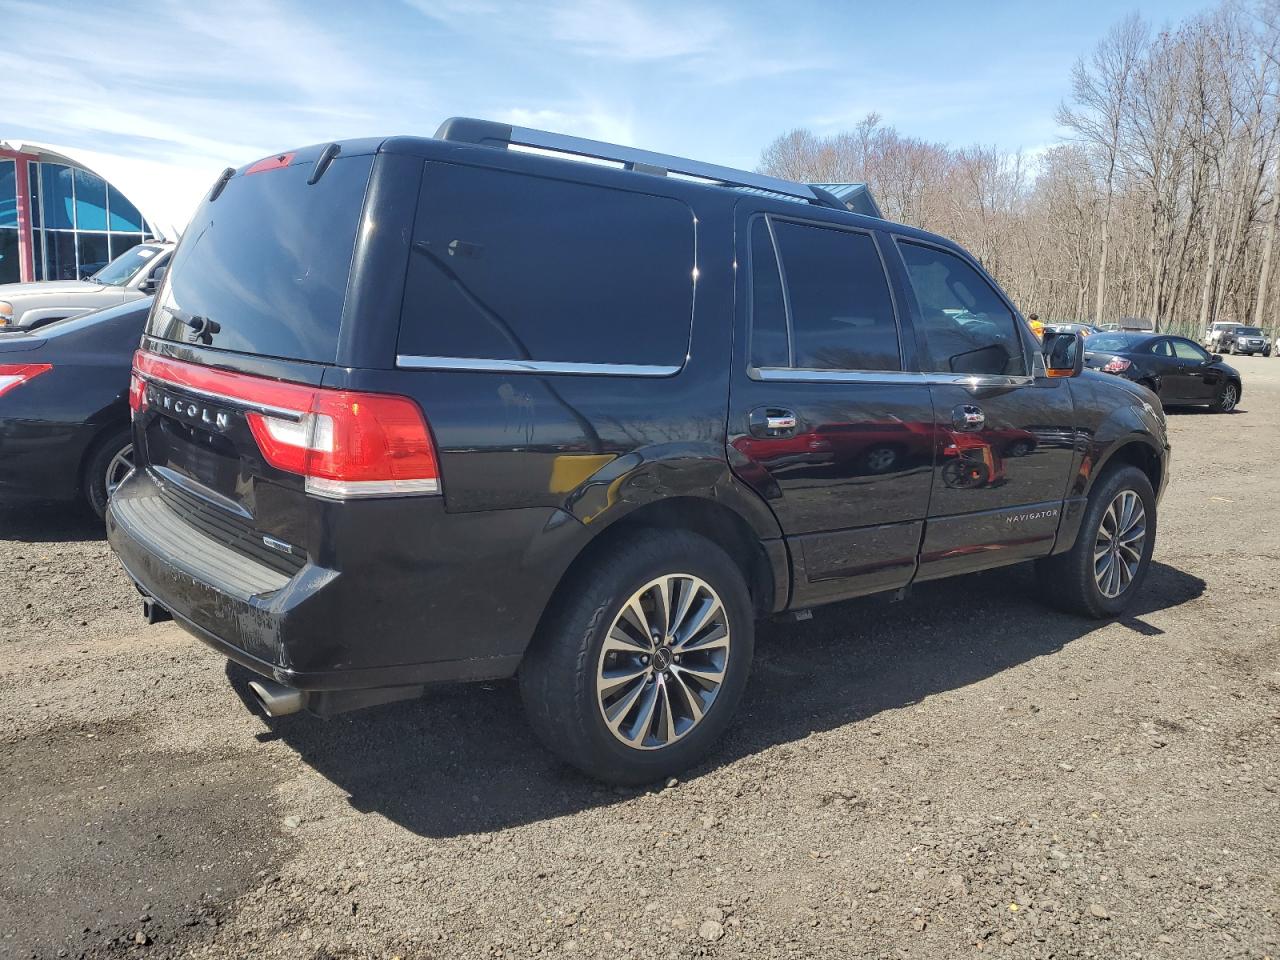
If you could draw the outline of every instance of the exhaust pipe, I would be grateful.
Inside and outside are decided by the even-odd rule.
[[[253,679],[248,684],[259,704],[267,715],[274,718],[293,714],[302,710],[306,697],[303,691],[282,685],[266,679]]]

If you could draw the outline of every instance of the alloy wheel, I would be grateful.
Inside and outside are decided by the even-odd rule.
[[[1108,599],[1114,599],[1126,591],[1136,576],[1142,559],[1147,533],[1145,508],[1139,495],[1132,490],[1122,490],[1111,502],[1104,514],[1095,540],[1094,557],[1095,580],[1102,595]]]
[[[731,635],[726,608],[717,593],[704,579],[678,572],[654,579],[637,590],[622,606],[605,637],[597,667],[597,700],[605,725],[616,739],[632,749],[659,750],[683,738],[703,720],[723,685],[731,649]]]
[[[134,469],[133,454],[133,444],[128,444],[115,454],[110,461],[105,472],[105,488],[108,500],[115,491]]]
[[[1238,398],[1237,390],[1234,384],[1228,383],[1225,387],[1222,394],[1220,405],[1223,412],[1230,412],[1235,408]]]

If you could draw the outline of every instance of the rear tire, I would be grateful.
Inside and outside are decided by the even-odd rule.
[[[526,713],[536,735],[550,751],[591,777],[614,784],[645,784],[669,777],[700,761],[729,726],[745,688],[753,652],[754,610],[739,566],[719,547],[704,537],[684,531],[642,530],[565,583],[520,666],[519,682]]]
[[[133,439],[131,426],[116,431],[97,442],[85,465],[82,480],[82,491],[86,501],[99,518],[104,518],[110,493],[126,477],[133,467],[132,459]]]
[[[1095,619],[1118,616],[1133,602],[1148,572],[1156,535],[1156,508],[1154,492],[1146,474],[1134,466],[1124,465],[1111,470],[1098,479],[1088,500],[1076,542],[1067,552],[1037,561],[1036,570],[1042,600],[1062,610]]]

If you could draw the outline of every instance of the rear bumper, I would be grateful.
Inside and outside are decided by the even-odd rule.
[[[275,682],[306,691],[364,690],[430,683],[500,678],[514,674],[559,572],[556,564],[525,550],[525,569],[510,569],[511,536],[525,532],[532,538],[548,521],[541,511],[512,511],[496,540],[492,520],[481,515],[449,516],[437,498],[320,506],[336,513],[323,519],[334,546],[323,553],[341,561],[341,570],[309,560],[293,573],[281,573],[187,523],[166,502],[145,470],[139,470],[113,496],[106,518],[108,539],[124,568],[142,592],[156,600],[185,629],[229,659]],[[469,544],[461,556],[441,550],[441,543]]]

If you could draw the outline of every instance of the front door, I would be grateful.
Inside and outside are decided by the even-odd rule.
[[[875,232],[796,216],[792,204],[743,201],[737,222],[738,309],[729,419],[729,456],[737,474],[769,502],[787,539],[793,563],[793,606],[904,586],[914,574],[928,501],[935,450],[932,400],[923,376],[910,372],[915,359],[913,337],[901,321],[884,269],[881,244]]]
[[[901,270],[932,398],[938,446],[918,579],[932,579],[1044,555],[1053,547],[1075,453],[1074,409],[1069,380],[1044,377],[1034,337],[991,281],[968,260],[950,249],[898,236],[896,268]]]
[[[1215,398],[1221,386],[1222,375],[1220,370],[1213,365],[1212,357],[1198,345],[1184,338],[1173,337],[1168,340],[1172,348],[1177,371],[1181,387],[1181,399],[1198,403],[1206,402]]]

